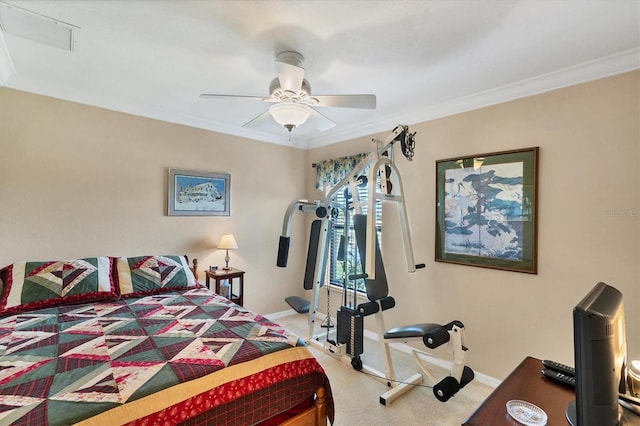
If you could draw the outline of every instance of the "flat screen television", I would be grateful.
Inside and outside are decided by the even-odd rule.
[[[618,402],[619,393],[626,393],[626,348],[623,297],[620,291],[600,281],[573,309],[574,345],[576,380],[576,400],[570,403],[566,411],[567,421],[574,426],[598,426],[619,425],[623,411]]]

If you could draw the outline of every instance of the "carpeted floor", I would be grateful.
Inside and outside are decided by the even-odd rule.
[[[330,380],[335,402],[336,413],[334,426],[379,425],[405,425],[436,426],[461,425],[494,389],[474,380],[462,389],[448,401],[443,403],[436,399],[426,377],[423,386],[416,387],[385,407],[379,403],[379,396],[389,389],[386,384],[353,369],[350,364],[334,357],[315,345],[310,345],[312,351],[325,370]],[[396,377],[400,380],[420,371],[411,355],[392,349],[392,356]],[[380,352],[380,344],[365,338],[363,363],[379,371],[384,371],[384,362]],[[274,320],[302,337],[306,335],[307,316],[295,315],[280,317]],[[432,373],[438,379],[445,377],[448,371],[434,365]]]

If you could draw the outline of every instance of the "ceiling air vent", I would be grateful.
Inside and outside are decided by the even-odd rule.
[[[72,52],[76,50],[77,34],[80,28],[76,26],[3,2],[0,2],[0,29],[4,32],[63,49]]]

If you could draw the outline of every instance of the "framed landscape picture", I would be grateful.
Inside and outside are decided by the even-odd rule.
[[[507,151],[440,160],[436,162],[436,240],[435,261],[445,262],[535,274],[537,270],[537,189],[538,147]]]
[[[230,216],[230,175],[226,173],[205,172],[169,169],[168,188],[168,216]]]

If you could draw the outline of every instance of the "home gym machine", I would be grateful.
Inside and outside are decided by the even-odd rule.
[[[421,370],[432,383],[435,397],[444,403],[474,378],[473,370],[465,365],[464,326],[460,321],[453,321],[445,325],[426,323],[399,327],[386,331],[379,341],[385,362],[385,374],[381,373],[363,364],[360,356],[363,352],[363,325],[365,316],[375,315],[380,330],[387,330],[384,323],[383,312],[395,306],[395,301],[388,293],[388,287],[377,236],[374,211],[377,202],[394,202],[397,208],[408,272],[412,273],[419,269],[424,268],[425,264],[415,264],[401,178],[393,159],[393,145],[400,141],[402,154],[411,162],[414,153],[415,141],[407,126],[397,126],[384,141],[374,139],[374,149],[351,172],[327,192],[323,200],[292,202],[287,209],[279,242],[277,266],[286,268],[290,241],[290,225],[293,215],[297,212],[316,214],[312,222],[303,284],[304,290],[312,290],[312,298],[309,302],[297,296],[286,297],[286,301],[296,312],[308,314],[307,335],[306,342],[323,348],[334,356],[349,357],[353,369],[366,371],[392,388],[380,397],[380,403],[386,405],[423,381],[423,376],[417,373],[405,380],[396,380],[389,343],[420,340],[431,350],[447,343],[453,354],[453,363],[449,376],[439,381],[434,378],[419,357],[417,353],[430,354],[413,350],[413,354]],[[324,285],[332,223],[340,214],[344,215],[346,231],[352,219],[356,238],[356,244],[363,273],[345,275],[344,290],[344,303],[337,312],[336,340],[330,340],[328,328],[326,340],[322,346],[314,333],[320,288]],[[353,304],[346,303],[347,279],[352,280],[364,279],[368,301],[357,304],[355,285],[353,291]],[[358,196],[357,186],[367,185],[367,215],[363,214],[363,205]],[[335,200],[335,195],[346,188],[347,205],[340,205]],[[348,249],[348,231],[340,249],[345,257]],[[368,176],[361,175],[368,166]]]

